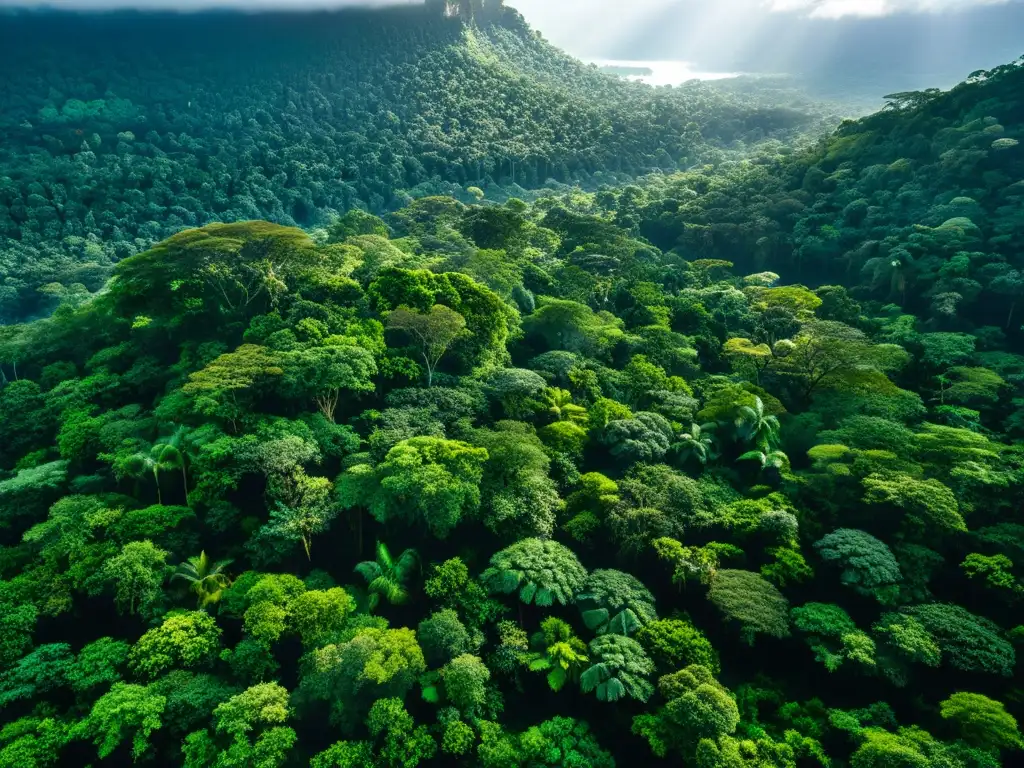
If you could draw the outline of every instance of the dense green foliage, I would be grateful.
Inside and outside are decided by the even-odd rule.
[[[448,17],[436,6],[312,15],[174,17],[126,15],[103,19],[24,15],[3,17],[0,104],[0,320],[16,319],[49,308],[62,298],[78,300],[101,287],[113,264],[177,230],[214,221],[265,219],[288,225],[325,227],[333,214],[359,207],[380,213],[427,194],[454,194],[469,202],[480,193],[620,178],[657,169],[672,171],[716,158],[724,148],[791,131],[810,122],[805,114],[697,84],[660,92],[604,75],[567,57],[529,30],[515,10],[492,3]],[[380,234],[358,218],[331,230],[333,236]],[[487,234],[477,242],[491,248]],[[462,23],[472,13],[477,25]],[[465,225],[479,231],[483,221]]]
[[[384,194],[436,178],[467,184],[478,161],[498,186],[500,142],[528,125],[518,173],[541,173],[527,159],[582,163],[561,173],[650,169],[650,155],[668,151],[667,169],[696,160],[675,117],[696,109],[713,126],[731,109],[699,87],[654,92],[611,81],[554,53],[499,4],[480,0],[389,16],[346,15],[355,28],[389,19],[394,37],[331,43],[342,73],[381,52],[364,92],[328,77],[336,101],[293,85],[317,50],[269,49],[239,89],[220,90],[190,70],[197,114],[227,120],[226,134],[200,132],[176,71],[134,70],[101,106],[16,102],[15,121],[50,118],[54,133],[25,128],[18,141],[58,142],[43,152],[6,144],[0,155],[9,203],[31,167],[48,168],[78,119],[119,128],[109,111],[136,88],[167,89],[149,150],[76,151],[75,193],[134,224],[101,223],[91,234],[115,274],[103,291],[67,294],[49,317],[0,329],[0,766],[164,764],[262,768],[451,765],[509,768],[693,765],[699,768],[988,768],[1020,760],[1020,672],[1024,483],[1024,365],[1011,281],[1024,266],[1022,200],[1023,67],[978,74],[949,94],[902,94],[885,110],[802,152],[765,144],[759,157],[588,192],[555,186],[530,200]],[[206,173],[263,179],[256,208],[233,208],[230,197],[178,221],[129,200],[96,170],[116,158],[161,158],[170,195],[185,200]],[[373,103],[382,120],[363,124],[374,151],[336,148],[322,160],[365,158],[365,173],[307,205],[296,177]],[[257,79],[295,108],[251,112]],[[319,232],[301,229],[361,199],[383,216],[353,209]],[[451,120],[450,146],[428,136],[431,119]],[[57,224],[24,241],[64,248]],[[452,111],[415,124],[413,104]],[[443,57],[465,57],[462,79],[433,79],[455,67]],[[194,152],[195,164],[161,146],[172,138]],[[93,215],[69,201],[64,227]],[[3,302],[39,278],[26,269]],[[522,109],[489,125],[485,109]],[[51,101],[83,88],[72,77]],[[143,207],[154,226],[132,230]]]

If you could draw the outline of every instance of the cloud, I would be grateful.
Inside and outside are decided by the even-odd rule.
[[[898,13],[920,13],[954,11],[982,5],[996,5],[1008,3],[1013,0],[765,0],[765,4],[774,12],[799,12],[812,18],[835,19],[846,17],[861,17],[865,18],[886,16]]]
[[[0,7],[30,8],[43,7],[68,11],[82,11],[104,9],[120,9],[190,11],[213,9],[237,9],[257,11],[268,10],[291,10],[332,9],[346,7],[378,7],[422,4],[425,0],[0,0]]]

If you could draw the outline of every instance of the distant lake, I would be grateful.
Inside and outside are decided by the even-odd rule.
[[[693,79],[706,80],[717,80],[737,77],[736,73],[701,72],[693,69],[690,63],[683,61],[637,61],[615,60],[593,60],[592,63],[599,67],[608,67],[612,74],[622,74],[628,79],[655,86],[678,85]]]

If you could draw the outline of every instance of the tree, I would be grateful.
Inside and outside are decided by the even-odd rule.
[[[654,664],[635,640],[621,635],[607,634],[595,638],[589,645],[591,666],[584,671],[580,679],[581,687],[584,693],[595,692],[599,701],[614,702],[626,696],[646,703],[655,689],[648,679],[654,671]]]
[[[0,598],[0,668],[5,668],[30,650],[32,646],[32,635],[35,630],[39,611],[32,603],[26,603],[15,604]]]
[[[767,344],[758,344],[747,338],[735,337],[727,340],[722,349],[722,353],[729,361],[734,371],[755,381],[759,381],[762,370],[772,362],[772,348]]]
[[[223,741],[210,739],[208,732],[196,732],[205,736],[190,735],[184,748],[185,753],[189,752],[189,740],[195,739],[191,748],[198,752],[203,749],[209,753],[219,753],[214,764],[218,766],[253,765],[262,768],[279,768],[285,764],[289,753],[297,739],[295,732],[285,725],[291,715],[289,692],[277,683],[262,683],[251,687],[218,705],[213,713],[216,735],[226,737]]]
[[[197,410],[202,414],[216,416],[228,422],[233,432],[237,432],[239,419],[249,411],[249,402],[246,397],[255,393],[261,385],[273,377],[284,375],[279,355],[259,345],[244,344],[233,352],[222,354],[203,369],[191,374],[188,382],[180,389],[184,394],[194,396]]]
[[[215,659],[220,648],[221,631],[211,615],[201,611],[170,613],[160,626],[146,632],[132,649],[129,658],[129,665],[136,674],[151,679],[155,678],[174,668],[190,669],[207,665]]]
[[[445,724],[442,739],[441,749],[444,754],[458,757],[466,755],[476,743],[477,738],[472,728],[458,719],[453,719]]]
[[[940,664],[942,652],[936,640],[918,619],[910,615],[899,613],[885,613],[872,627],[878,650],[877,658],[879,667],[883,674],[896,685],[901,687],[907,684],[909,675],[908,668],[909,663],[920,663],[934,668]]]
[[[367,720],[367,725],[371,734],[379,743],[376,764],[388,768],[414,768],[424,761],[433,758],[437,750],[437,744],[427,728],[422,726],[416,727],[413,718],[408,714],[400,698],[387,698],[375,702],[371,708]]]
[[[59,498],[68,480],[68,461],[59,460],[19,469],[13,477],[0,481],[0,502],[2,509],[0,516],[0,525],[11,527],[20,519],[43,514],[47,508]]]
[[[480,486],[482,501],[480,515],[485,525],[500,536],[511,538],[550,535],[554,529],[557,514],[563,506],[556,485],[549,475],[551,460],[544,444],[530,426],[519,422],[498,422],[493,429],[474,429],[466,438],[475,445],[485,449],[488,456]],[[579,429],[569,422],[557,422],[555,426]]]
[[[693,456],[702,466],[706,466],[709,460],[714,458],[715,454],[713,450],[714,442],[709,430],[713,425],[700,425],[692,423],[689,431],[680,435],[679,441],[675,444],[674,448],[684,459]]]
[[[673,674],[662,677],[658,682],[658,689],[667,703],[654,714],[643,714],[634,718],[633,732],[646,738],[656,756],[663,758],[671,751],[676,751],[685,759],[695,754],[698,744],[705,740],[715,741],[735,732],[740,720],[740,715],[736,702],[727,689],[718,682],[708,668],[698,665],[691,665]]]
[[[909,608],[904,611],[917,620],[934,639],[941,650],[943,663],[964,671],[1010,676],[1016,661],[1015,650],[1006,639],[1002,630],[991,620],[975,615],[958,605],[942,603],[933,603]]]
[[[423,312],[403,306],[398,307],[388,315],[387,326],[389,330],[403,331],[413,338],[424,361],[427,372],[427,386],[432,386],[433,377],[437,366],[452,344],[466,331],[466,320],[461,314],[443,305],[436,304],[427,312]]]
[[[761,470],[771,469],[777,472],[782,472],[789,469],[790,463],[787,454],[780,450],[771,450],[767,452],[760,450],[757,450],[744,453],[736,461],[746,461],[750,460],[758,462]]]
[[[480,658],[471,654],[466,653],[452,659],[439,672],[444,683],[446,696],[450,702],[468,717],[473,717],[486,698],[486,684],[491,676],[490,671]]]
[[[125,667],[129,655],[130,647],[128,643],[108,637],[103,637],[84,646],[79,652],[74,664],[67,672],[67,681],[76,693],[87,693],[101,686],[107,686],[122,679],[122,671]]]
[[[804,399],[809,399],[821,388],[841,386],[853,377],[864,376],[867,371],[885,372],[898,369],[907,363],[909,356],[901,347],[885,344],[873,345],[863,332],[835,321],[814,320],[804,323],[796,338],[778,343],[774,352],[776,360],[771,367],[781,375],[794,379]]]
[[[311,560],[311,549],[313,537],[327,531],[340,510],[332,503],[331,494],[333,486],[327,478],[309,477],[303,472],[293,474],[294,488],[290,503],[277,502],[271,511],[269,520],[250,542],[250,547],[262,551],[266,546],[265,542],[276,543],[281,541],[302,543],[307,560]],[[274,554],[271,558],[278,559],[280,554]]]
[[[490,373],[485,381],[487,394],[502,408],[505,415],[511,419],[528,419],[536,413],[545,411],[546,406],[543,397],[546,387],[545,379],[534,371],[516,368],[503,368]]]
[[[470,628],[477,629],[496,620],[506,609],[497,601],[489,597],[485,588],[479,581],[470,577],[468,568],[460,558],[451,558],[440,565],[434,566],[431,577],[424,582],[424,593],[431,599],[443,606],[455,610]]]
[[[374,757],[372,745],[366,742],[350,742],[344,741],[336,743],[326,750],[313,756],[310,761],[310,768],[359,768],[373,764]]]
[[[180,579],[189,583],[191,590],[197,595],[198,607],[203,608],[218,603],[223,593],[230,585],[231,581],[223,570],[234,561],[230,559],[215,561],[209,560],[204,550],[200,555],[191,557],[184,563],[180,564],[170,580]]]
[[[4,466],[9,466],[34,448],[43,444],[53,425],[53,417],[46,413],[45,401],[39,385],[33,381],[23,379],[10,382],[0,389],[0,432],[6,436],[5,445],[0,450],[0,459]]]
[[[187,431],[184,427],[179,427],[172,434],[162,438],[152,446],[150,454],[155,466],[157,486],[159,494],[159,477],[158,473],[163,471],[180,470],[182,476],[184,497],[187,505],[189,505],[188,477],[184,444]]]
[[[574,301],[544,297],[538,300],[537,309],[524,320],[524,330],[541,341],[547,349],[555,349],[581,353],[587,356],[601,356],[625,337],[620,320],[607,312],[595,312],[589,307]]]
[[[895,598],[896,588],[903,578],[899,564],[889,548],[880,540],[861,530],[841,528],[820,539],[814,546],[824,561],[838,564],[843,569],[840,578],[843,584],[862,594],[874,597],[882,603],[890,602]]]
[[[380,523],[397,520],[409,523],[424,521],[432,534],[442,539],[447,537],[463,517],[474,513],[480,505],[480,484],[488,455],[486,450],[463,442],[430,437],[415,437],[399,443],[389,451],[384,461],[375,467],[361,464],[351,468],[339,478],[338,498],[343,508],[366,506]]]
[[[708,597],[726,619],[737,622],[740,626],[743,639],[751,646],[757,634],[764,634],[774,637],[785,637],[789,635],[788,601],[774,586],[755,573],[747,571],[726,569],[717,571],[711,580]]]
[[[155,452],[139,452],[129,457],[126,467],[127,471],[132,478],[140,478],[151,474],[154,480],[157,492],[158,505],[162,505],[162,493],[159,476],[160,470],[159,462],[153,455]]]
[[[803,555],[797,550],[787,547],[776,547],[766,551],[774,558],[773,562],[763,565],[760,570],[760,574],[780,588],[792,583],[802,583],[812,578],[814,574],[813,570],[807,563]]]
[[[702,547],[691,546],[686,548],[677,540],[667,537],[662,537],[650,542],[659,559],[667,561],[673,567],[672,582],[682,588],[686,586],[690,579],[696,579],[703,584],[709,583],[719,569],[720,559],[718,550],[710,545]]]
[[[432,668],[441,667],[456,657],[466,653],[470,650],[471,642],[470,634],[459,618],[457,613],[450,608],[436,612],[418,624],[417,635],[427,663]]]
[[[8,723],[0,731],[0,764],[27,766],[34,768],[46,768],[60,764],[61,750],[71,738],[69,724],[52,717],[30,717],[21,718]]]
[[[570,625],[555,617],[549,617],[542,621],[540,631],[533,636],[532,643],[537,650],[524,656],[530,672],[545,672],[549,688],[557,694],[567,682],[578,680],[581,671],[588,660],[586,644],[575,636]]]
[[[335,415],[342,392],[363,393],[373,392],[375,388],[373,378],[379,373],[372,352],[355,344],[340,344],[305,348],[286,353],[282,359],[285,380],[291,392],[304,393],[314,401],[321,414],[331,423],[335,423]]]
[[[950,488],[933,478],[921,480],[902,473],[871,474],[863,480],[865,491],[864,501],[868,504],[881,506],[902,514],[904,532],[919,537],[934,537],[946,532],[966,532],[966,525],[960,512],[957,498]]]
[[[490,560],[490,566],[480,577],[489,591],[509,594],[518,590],[519,599],[526,604],[534,603],[539,606],[547,607],[557,603],[561,605],[570,604],[584,587],[587,575],[585,570],[573,552],[565,546],[551,540],[525,539],[496,553]]]
[[[588,628],[600,634],[611,633],[629,636],[648,623],[657,619],[653,595],[640,581],[631,575],[620,571],[597,569],[589,575],[582,591],[577,598],[584,621]]]
[[[587,409],[572,402],[572,394],[564,389],[556,388],[548,388],[542,394],[542,402],[546,405],[549,416],[553,418],[555,422],[568,422],[578,425],[583,425],[588,421]]]
[[[413,549],[406,549],[396,558],[392,557],[389,548],[382,542],[378,541],[376,549],[376,559],[372,561],[365,561],[356,565],[354,570],[362,576],[367,583],[369,594],[368,605],[370,612],[377,607],[382,597],[390,604],[397,605],[405,602],[409,595],[406,585],[414,569],[418,569],[420,564],[418,553]]]
[[[390,233],[384,221],[372,214],[358,208],[353,208],[335,219],[328,228],[329,242],[343,242],[350,237],[362,235],[377,235],[383,237],[388,237]]]
[[[781,426],[777,416],[767,414],[764,403],[760,397],[755,396],[753,405],[742,405],[738,408],[735,424],[738,438],[743,442],[754,446],[763,453],[769,453],[778,443]]]
[[[989,587],[1001,590],[1008,590],[1014,593],[1019,593],[1021,588],[1011,570],[1014,564],[1007,556],[999,554],[989,557],[975,552],[967,555],[961,566],[964,573],[970,580],[981,580]]]
[[[964,739],[982,748],[998,750],[1002,749],[1017,750],[1024,746],[1016,719],[1004,709],[1004,705],[981,694],[958,692],[940,703],[940,714],[944,719],[953,721]]]
[[[303,693],[313,699],[329,702],[335,715],[350,723],[352,717],[367,711],[373,701],[387,697],[404,697],[426,669],[423,653],[412,629],[386,629],[374,626],[359,628],[352,637],[343,643],[326,645],[309,653],[304,664],[301,686]]]
[[[55,643],[37,647],[5,671],[0,674],[0,709],[19,700],[41,698],[54,689],[66,684],[68,675],[73,665],[73,657],[67,644]]]
[[[559,768],[563,766],[586,766],[590,768],[614,768],[614,761],[611,755],[602,749],[586,723],[567,717],[556,717],[530,728],[519,737],[519,744],[521,753],[531,765]]]
[[[139,611],[146,611],[162,596],[161,587],[165,576],[167,552],[156,547],[148,540],[126,543],[119,553],[104,564],[98,575],[103,582],[112,583],[115,591],[115,601],[119,610],[133,615]]]
[[[290,599],[286,605],[289,621],[307,649],[329,642],[341,631],[348,617],[355,609],[355,603],[350,595],[339,586],[324,590],[308,590]]]
[[[149,747],[149,739],[153,732],[160,729],[163,723],[162,717],[166,704],[166,697],[153,693],[148,687],[120,682],[114,684],[110,691],[96,701],[88,715],[75,726],[75,732],[94,740],[100,759],[108,758],[126,738],[132,738],[132,754],[136,761],[143,756]]]
[[[794,626],[807,635],[808,646],[814,651],[816,660],[824,664],[830,672],[835,671],[844,661],[852,660],[871,668],[876,666],[874,641],[863,632],[858,630],[849,615],[839,605],[818,603],[808,603],[800,607],[793,608],[791,612]]]
[[[608,422],[601,439],[604,444],[608,446],[613,456],[629,463],[640,462],[657,462],[665,456],[671,446],[674,435],[672,427],[668,420],[656,413],[642,412],[629,419]]]
[[[644,626],[637,633],[635,639],[641,644],[660,670],[676,670],[693,665],[704,666],[716,675],[720,670],[720,664],[717,652],[703,633],[690,622],[677,619],[659,619]]]
[[[316,258],[312,242],[302,230],[259,221],[242,221],[228,224],[216,223],[200,228],[181,231],[147,251],[118,264],[116,297],[128,317],[159,306],[167,315],[193,303],[215,314],[250,316],[268,308],[288,290],[288,284],[297,273],[310,266]]]

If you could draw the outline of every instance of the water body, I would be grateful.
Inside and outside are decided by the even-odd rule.
[[[636,60],[617,60],[604,59],[590,61],[597,66],[629,70],[642,70],[650,73],[626,75],[626,79],[642,82],[654,86],[678,85],[694,79],[703,80],[719,80],[737,77],[739,73],[707,72],[696,70],[690,62],[667,60],[652,61]]]

